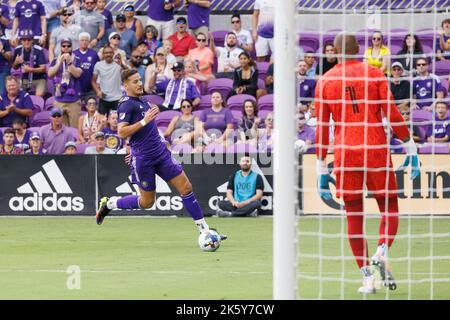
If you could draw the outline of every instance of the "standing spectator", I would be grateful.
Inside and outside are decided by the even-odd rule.
[[[257,86],[259,73],[256,67],[256,65],[247,52],[244,51],[239,54],[240,68],[235,69],[233,79],[233,88],[230,92],[228,97],[239,94],[248,94],[257,97],[257,92],[258,88]]]
[[[245,155],[241,157],[239,165],[241,170],[234,173],[230,178],[228,182],[226,200],[218,201],[218,207],[216,211],[219,217],[241,217],[245,216],[254,217],[258,216],[258,211],[261,207],[264,187],[264,183],[261,175],[251,170],[252,160],[250,156]]]
[[[106,0],[97,0],[97,5],[95,10],[103,16],[104,22],[104,28],[105,32],[98,45],[98,47],[103,47],[108,41],[106,33],[106,31],[113,27],[114,22],[112,14],[110,10],[106,8]]]
[[[411,98],[411,93],[410,89],[411,85],[409,79],[404,76],[403,72],[404,72],[402,64],[398,61],[395,61],[391,67],[391,71],[389,81],[390,79],[390,89],[393,95],[395,103],[397,105],[405,101],[409,101]]]
[[[307,75],[307,65],[304,60],[300,60],[297,65],[298,71],[297,77],[298,85],[298,95],[297,95],[299,103],[301,104],[300,111],[305,112],[307,111],[309,107],[313,104],[314,100],[314,93],[316,82],[313,78],[309,78]]]
[[[126,19],[125,15],[119,13],[116,17],[115,29],[112,29],[108,32],[118,32],[116,33],[120,35],[120,41],[119,48],[125,51],[127,58],[131,55],[131,52],[134,47],[136,47],[137,43],[136,36],[135,32],[130,29],[126,29]]]
[[[176,57],[172,54],[173,42],[172,40],[168,39],[164,39],[162,42],[162,47],[164,50],[166,54],[166,58],[168,63],[172,65],[177,61]]]
[[[80,62],[80,67],[82,70],[82,74],[79,79],[80,87],[80,99],[85,100],[87,97],[95,95],[91,82],[93,76],[94,66],[99,60],[97,52],[89,47],[90,40],[90,36],[88,32],[83,32],[79,34],[79,40],[80,48],[74,51],[74,55],[77,57]]]
[[[79,49],[79,35],[82,31],[81,27],[72,23],[73,9],[71,8],[67,8],[62,10],[61,17],[61,25],[54,29],[50,36],[49,49],[49,54],[48,58],[50,62],[51,61],[60,54],[61,50],[60,46],[62,39],[68,39],[72,40],[73,50]]]
[[[448,109],[448,104],[444,101],[437,101],[435,105],[436,111],[435,122],[429,125],[426,133],[427,141],[433,143],[448,143],[450,140],[450,117],[447,113]]]
[[[173,45],[171,53],[176,57],[178,62],[183,61],[188,54],[189,50],[195,48],[196,46],[195,38],[187,32],[187,20],[183,17],[179,17],[176,21],[176,25],[177,31],[167,38],[171,40]]]
[[[450,60],[450,19],[448,18],[444,19],[441,23],[441,29],[438,29],[439,39],[439,43],[437,44],[436,57],[440,60]]]
[[[262,124],[261,120],[258,116],[258,108],[257,103],[253,100],[249,99],[244,101],[242,113],[242,118],[238,122],[238,133],[239,135],[237,143],[250,144],[256,147],[257,145],[257,139],[253,134],[256,129],[260,128]]]
[[[45,9],[47,25],[47,29],[46,40],[49,41],[50,37],[54,30],[60,26],[60,16],[64,11],[67,5],[66,0],[43,0],[42,3]],[[44,46],[47,47],[47,45]],[[72,11],[73,13],[73,8]]]
[[[193,115],[193,107],[192,102],[188,99],[184,99],[181,103],[181,116],[175,116],[171,121],[163,134],[166,139],[170,137],[171,145],[182,144],[186,144],[193,145],[194,140],[195,128],[195,122],[199,119]]]
[[[109,113],[109,114],[107,122],[107,126],[102,129],[101,131],[105,134],[106,148],[113,150],[115,154],[116,153],[122,148],[124,144],[124,140],[118,136],[118,112],[113,110]]]
[[[158,32],[156,28],[152,25],[147,25],[145,28],[144,43],[145,43],[147,47],[147,51],[146,56],[148,55],[153,57],[159,47],[161,47],[161,41],[158,40]]]
[[[233,79],[235,69],[240,66],[239,55],[245,51],[237,46],[237,36],[233,32],[229,32],[226,36],[225,41],[225,47],[215,47],[214,40],[211,33],[210,44],[211,48],[217,57],[218,66],[216,76],[218,78],[226,78]]]
[[[31,131],[27,129],[27,125],[24,119],[19,117],[19,118],[14,118],[12,126],[15,133],[14,144],[17,147],[21,148],[24,152],[29,149],[30,145],[29,146],[29,141],[31,137],[32,132]]]
[[[96,0],[85,0],[83,9],[75,13],[73,21],[82,28],[82,30],[90,34],[91,41],[89,47],[94,49],[99,47],[101,41],[104,35],[105,31],[105,24],[103,16],[99,12],[94,10],[96,5]]]
[[[158,88],[160,88],[159,84],[164,81],[169,80],[174,78],[174,75],[172,69],[173,64],[168,63],[167,58],[166,51],[162,48],[158,48],[155,55],[155,62],[147,67],[145,73],[144,91],[148,94],[154,93],[160,95],[164,95],[166,91],[157,91]]]
[[[135,9],[133,4],[130,3],[125,6],[123,13],[126,19],[125,24],[126,28],[133,31],[135,33],[136,41],[140,41],[142,39],[143,35],[143,26],[141,21],[135,17]]]
[[[46,42],[47,30],[47,23],[45,14],[45,9],[41,1],[37,0],[23,0],[16,3],[15,16],[13,23],[11,39],[15,42],[17,33],[19,36],[27,32],[31,31],[35,40],[42,46],[44,46]]]
[[[417,67],[417,60],[420,58],[425,58],[425,54],[424,54],[420,40],[417,35],[413,34],[407,34],[403,41],[402,48],[397,54],[396,62],[397,60],[402,64],[404,71],[408,74],[415,75]]]
[[[147,25],[151,25],[155,26],[158,31],[160,40],[166,39],[175,32],[174,19],[174,9],[179,7],[183,0],[148,0],[148,16]]]
[[[385,75],[389,75],[389,68],[390,50],[384,44],[384,38],[381,32],[377,31],[372,34],[372,43],[366,50],[364,56],[364,61],[368,64],[375,67],[380,69]]]
[[[0,145],[0,155],[14,155],[23,154],[23,150],[20,148],[15,146],[14,143],[15,136],[14,133],[14,129],[10,128],[8,128],[3,131],[3,145]]]
[[[113,48],[114,56],[115,57],[119,54],[122,60],[122,61],[126,61],[127,57],[126,52],[123,50],[119,48],[121,40],[121,36],[116,32],[113,32],[109,34],[108,38],[108,42],[110,47]],[[104,47],[103,47],[98,51],[98,55],[101,61],[104,59],[103,55],[103,51]]]
[[[85,154],[115,154],[113,150],[106,148],[105,135],[102,131],[98,131],[98,132],[94,134],[95,140],[95,146],[91,146],[87,148],[86,147]]]
[[[8,6],[1,3],[0,4],[0,37],[5,37],[6,40],[6,35],[5,30],[9,24],[10,22],[10,14]]]
[[[97,112],[97,101],[94,96],[87,99],[86,107],[87,113],[79,117],[78,126],[78,143],[85,144],[83,143],[93,144],[95,141],[94,134],[102,129],[103,125],[105,121],[105,117]]]
[[[5,83],[6,77],[10,75],[10,64],[12,61],[12,53],[10,45],[8,41],[4,39],[0,38],[0,95],[4,94],[6,89],[5,87]]]
[[[77,153],[77,144],[71,140],[64,145],[64,155],[76,155]]]
[[[47,150],[42,147],[42,142],[40,136],[38,132],[33,132],[30,137],[29,142],[30,148],[24,152],[26,153],[24,154],[31,155],[43,155],[47,154]]]
[[[185,6],[187,9],[187,17],[189,24],[188,26],[194,36],[198,36],[199,33],[204,33],[202,34],[207,35],[209,31],[209,22],[210,12],[211,0],[185,0]]]
[[[316,67],[316,76],[322,75],[332,68],[338,63],[335,49],[333,44],[331,43],[326,43],[323,49],[323,53],[325,56],[321,59],[319,63]]]
[[[43,97],[47,89],[46,76],[46,65],[47,61],[44,54],[42,47],[32,44],[33,34],[25,31],[21,38],[22,45],[16,47],[15,51],[14,51],[12,67],[16,70],[20,69],[22,76],[22,88],[26,91],[30,93],[34,92],[35,95]]]
[[[200,72],[201,74],[208,75],[212,75],[212,68],[214,61],[214,55],[210,48],[206,47],[207,39],[207,35],[201,32],[198,32],[196,38],[196,43],[197,47],[189,50],[189,52],[186,59],[194,61],[196,67]]]
[[[307,69],[306,72],[306,76],[309,78],[314,79],[316,74],[316,63],[315,56],[314,52],[310,51],[307,51],[304,55],[304,61],[306,64]]]
[[[33,103],[28,93],[21,89],[19,81],[16,77],[12,76],[6,76],[6,92],[1,96],[0,103],[0,126],[7,127],[12,127],[13,120],[16,118],[21,118],[26,122],[32,114]]]
[[[50,123],[41,127],[39,133],[41,137],[42,141],[42,145],[44,149],[46,149],[48,154],[62,154],[66,143],[73,140],[72,134],[67,127],[63,125],[62,120],[62,112],[59,108],[55,108],[50,111]]]
[[[275,0],[255,0],[253,13],[252,20],[252,34],[255,45],[257,61],[265,61],[269,55],[269,48],[272,53],[274,53],[274,43],[273,39],[274,33],[274,22]]]
[[[443,88],[439,77],[435,74],[429,73],[428,68],[428,63],[426,58],[419,58],[416,63],[418,75],[414,78],[412,86],[413,97],[415,101],[415,104],[413,104],[413,110],[419,108],[428,111],[433,111],[435,103],[435,99],[443,99],[444,95],[444,88]]]
[[[240,16],[238,13],[234,13],[231,17],[231,25],[232,29],[231,31],[236,35],[237,41],[237,46],[241,48],[249,53],[253,51],[253,40],[252,35],[250,31],[242,28],[242,24]]]
[[[144,58],[144,57],[141,53],[140,48],[136,47],[132,49],[132,52],[130,58],[128,62],[128,66],[132,69],[136,69],[141,77],[141,78],[144,84],[145,81],[145,77],[146,67],[142,62]]]
[[[61,109],[63,114],[63,123],[67,126],[77,128],[81,110],[80,89],[79,79],[81,76],[83,71],[80,66],[81,64],[80,60],[77,56],[73,54],[72,47],[72,43],[70,39],[65,39],[61,41],[61,52],[59,56],[53,60],[48,71],[49,77],[53,77],[55,89],[55,97],[54,106]]]
[[[107,44],[103,49],[103,54],[104,60],[97,62],[94,67],[93,76],[91,82],[93,88],[99,100],[99,112],[104,115],[108,114],[112,110],[117,110],[117,106],[119,101],[122,96],[121,85],[121,71],[129,68],[124,63],[120,56],[121,55],[116,55],[113,60],[113,49]]]

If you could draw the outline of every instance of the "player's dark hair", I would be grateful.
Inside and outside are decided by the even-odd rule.
[[[257,104],[254,100],[250,99],[246,99],[243,104],[242,113],[245,118],[246,114],[245,109],[245,104],[248,102],[250,102],[252,105],[254,112],[254,116],[257,116],[258,114],[258,108]]]
[[[130,77],[139,72],[135,69],[128,69],[130,70],[126,70],[121,73],[121,77],[122,83],[126,82]]]

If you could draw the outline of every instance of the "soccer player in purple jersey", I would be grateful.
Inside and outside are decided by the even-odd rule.
[[[118,134],[121,139],[129,139],[131,150],[130,168],[132,175],[132,182],[138,185],[140,190],[140,195],[130,195],[122,197],[103,197],[100,202],[99,209],[96,214],[96,221],[99,226],[112,209],[141,209],[151,208],[155,201],[155,192],[156,188],[155,173],[174,186],[180,194],[184,205],[192,217],[200,232],[204,232],[210,229],[204,218],[201,208],[192,190],[192,186],[181,165],[174,159],[159,135],[155,119],[159,111],[158,106],[144,101],[139,98],[144,94],[142,80],[137,70],[127,70],[122,73],[122,81],[126,94],[120,101],[118,109],[119,117]],[[227,239],[222,234],[221,240]]]

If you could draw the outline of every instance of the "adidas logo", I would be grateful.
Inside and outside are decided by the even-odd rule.
[[[43,165],[42,170],[34,174],[30,177],[30,181],[17,188],[18,194],[31,194],[27,197],[21,196],[12,197],[9,201],[9,206],[11,210],[16,211],[82,211],[84,208],[84,203],[82,197],[60,196],[61,194],[70,195],[73,193],[64,176],[54,160],[52,160]]]

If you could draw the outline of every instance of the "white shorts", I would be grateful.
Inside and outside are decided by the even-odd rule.
[[[145,26],[152,25],[157,29],[158,33],[158,38],[159,40],[166,39],[176,31],[175,22],[175,20],[167,21],[160,21],[154,20],[149,17],[148,18]]]
[[[269,54],[269,47],[273,56],[274,50],[274,39],[272,38],[265,38],[260,36],[259,35],[255,44],[256,55],[257,57],[261,57],[268,56]]]

